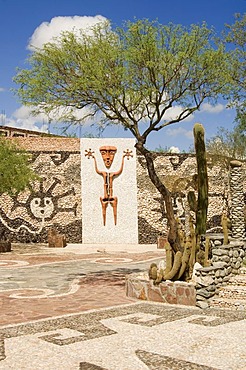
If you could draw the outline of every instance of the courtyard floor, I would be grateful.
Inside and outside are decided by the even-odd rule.
[[[35,370],[86,370],[203,369],[246,369],[246,322],[245,311],[236,311],[217,309],[201,310],[195,307],[180,306],[139,301],[126,297],[125,290],[125,276],[133,272],[146,271],[152,261],[161,261],[164,252],[151,245],[132,246],[128,249],[123,246],[111,246],[69,245],[63,249],[52,249],[42,245],[23,245],[13,244],[12,252],[0,254],[0,369]]]

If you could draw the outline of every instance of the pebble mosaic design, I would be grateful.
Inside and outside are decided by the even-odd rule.
[[[138,327],[142,327],[147,336],[153,334],[153,330],[159,328],[168,323],[182,324],[200,327],[218,327],[227,324],[240,321],[245,320],[245,312],[234,312],[227,310],[212,309],[203,311],[197,308],[191,307],[188,308],[180,306],[176,307],[161,304],[145,303],[137,303],[133,304],[86,312],[84,313],[71,315],[10,326],[0,328],[0,369],[11,369],[4,362],[9,358],[5,349],[5,342],[18,338],[22,341],[29,340],[37,341],[41,347],[43,342],[50,345],[53,351],[57,348],[64,348],[62,354],[66,357],[69,351],[77,350],[82,342],[86,342],[88,350],[90,345],[94,345],[98,342],[98,348],[100,348],[100,343],[106,343],[107,339],[111,337],[111,344],[114,338],[118,337],[119,333],[130,325],[129,333],[132,330],[137,333]],[[139,366],[135,369],[149,369],[176,370],[178,369],[199,370],[217,369],[217,367],[208,366],[194,362],[185,360],[179,357],[177,351],[177,357],[168,356],[139,348],[141,342],[136,339],[136,347],[131,355]],[[95,362],[79,360],[83,353],[78,351],[77,355],[78,359],[77,366],[72,367],[67,367],[67,369],[88,370],[98,370],[127,369],[126,367],[113,365],[108,368],[98,365],[100,353],[94,354]],[[48,366],[43,369],[51,369]],[[238,370],[243,367],[237,367]],[[117,362],[117,358],[113,360]]]

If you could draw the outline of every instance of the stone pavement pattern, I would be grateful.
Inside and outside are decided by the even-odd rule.
[[[163,252],[127,253],[108,253],[103,251],[91,254],[72,253],[79,251],[71,249],[53,249],[42,246],[14,245],[11,253],[0,254],[0,307],[1,317],[0,324],[10,324],[45,318],[92,309],[133,302],[133,300],[125,296],[125,276],[134,271],[138,272],[147,269],[150,262],[163,256]]]
[[[203,311],[198,308],[136,301],[125,296],[125,276],[132,272],[144,271],[151,261],[161,259],[163,251],[147,251],[142,253],[100,252],[89,254],[56,251],[36,246],[31,250],[29,245],[19,249],[17,245],[13,252],[0,255],[0,369],[47,370],[101,370],[182,369],[246,369],[246,322],[245,311],[224,310],[215,308]]]

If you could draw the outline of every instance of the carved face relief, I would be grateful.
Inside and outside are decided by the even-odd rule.
[[[109,169],[111,166],[113,162],[116,151],[117,153],[117,148],[113,146],[103,146],[99,149],[106,167],[107,168]]]
[[[43,218],[41,219],[49,218],[52,214],[54,210],[54,205],[51,198],[49,197],[44,197],[44,199],[38,198],[34,198],[30,203],[30,205],[31,211],[36,218]]]

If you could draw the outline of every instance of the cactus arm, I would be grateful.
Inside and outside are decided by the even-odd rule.
[[[191,247],[191,253],[189,263],[189,275],[191,276],[193,272],[193,268],[196,260],[196,239],[194,226],[192,220],[191,216],[189,222],[190,231]]]
[[[177,224],[177,232],[179,236],[180,245],[181,245],[183,249],[185,245],[185,235],[183,230],[182,227],[180,219],[178,219],[176,220]]]
[[[149,278],[150,279],[156,280],[157,276],[157,265],[155,263],[151,263],[150,267],[148,272]]]
[[[186,269],[190,259],[191,252],[191,248],[192,244],[191,243],[191,239],[189,238],[186,243],[182,258],[182,262],[180,270],[179,269],[178,279],[180,279],[183,275]]]
[[[204,263],[204,267],[208,267],[210,265],[209,260],[209,253],[210,245],[210,241],[209,237],[206,237],[205,246],[205,250]]]
[[[168,274],[171,271],[172,267],[173,254],[172,249],[169,243],[166,243],[164,247],[165,247],[166,255],[166,266],[164,274]]]
[[[172,268],[170,272],[166,274],[164,274],[164,280],[172,280],[177,274],[181,266],[182,260],[182,252],[178,251],[178,253],[177,251],[174,257],[174,260]]]
[[[187,195],[187,198],[189,206],[191,210],[191,211],[196,212],[197,208],[197,203],[194,191],[189,191]]]
[[[157,271],[157,276],[154,282],[155,285],[158,284],[163,280],[164,276],[164,270],[162,269],[159,271]]]

